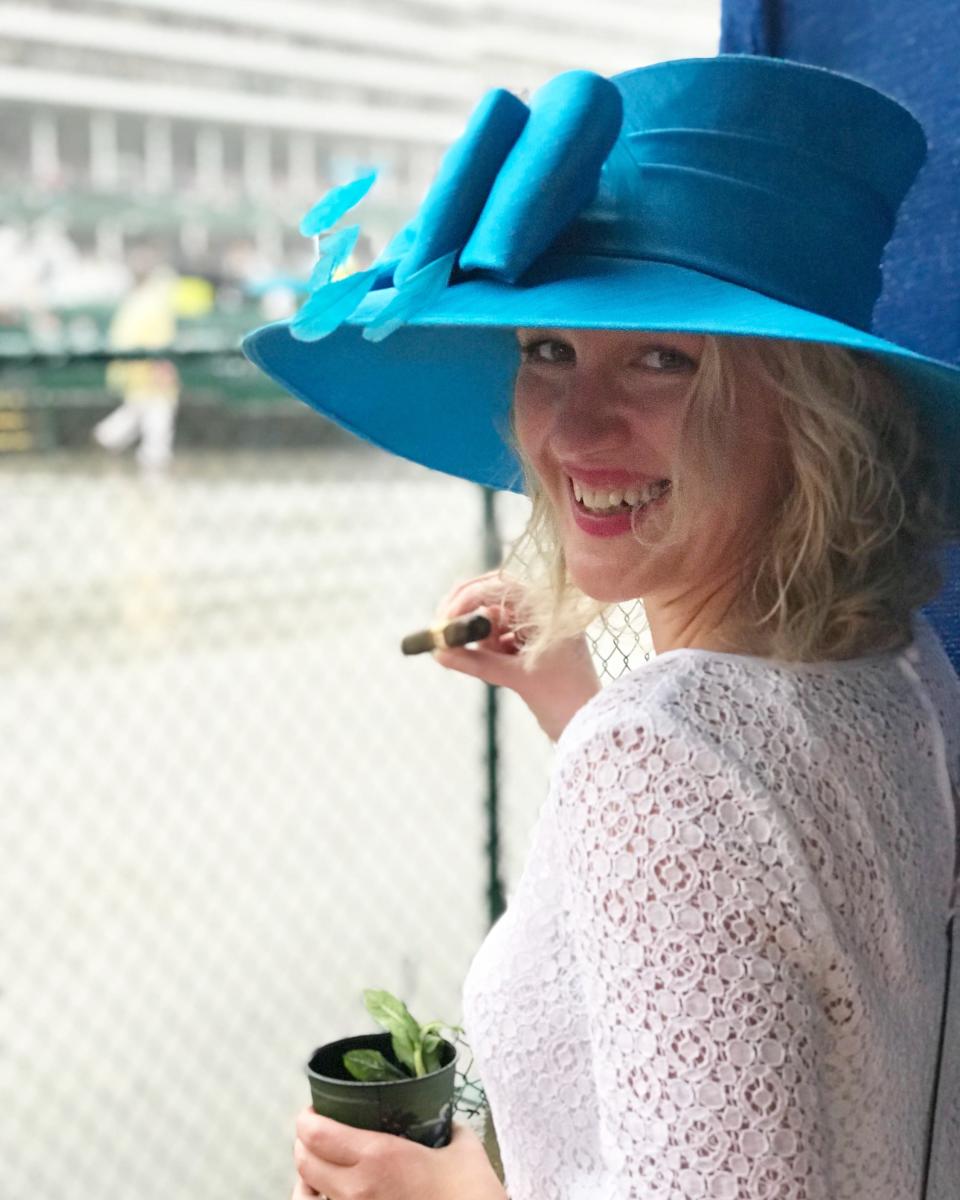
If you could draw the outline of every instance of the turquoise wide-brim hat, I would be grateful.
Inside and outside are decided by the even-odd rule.
[[[388,451],[440,471],[495,488],[522,491],[521,467],[506,441],[513,383],[519,360],[515,327],[630,329],[783,338],[829,343],[876,355],[900,378],[918,409],[923,433],[948,466],[950,516],[960,518],[960,369],[870,333],[872,310],[881,289],[881,258],[898,210],[926,155],[922,127],[900,103],[861,82],[828,70],[759,56],[723,55],[659,63],[611,77],[578,70],[556,76],[525,103],[501,88],[488,92],[449,151],[414,220],[397,235],[369,270],[334,278],[357,238],[358,226],[327,232],[370,189],[373,175],[336,189],[306,214],[300,231],[325,236],[308,298],[295,318],[261,327],[244,340],[244,352],[266,375],[343,428]]]

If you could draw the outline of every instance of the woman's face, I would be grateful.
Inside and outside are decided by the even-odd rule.
[[[640,598],[675,603],[685,596],[695,608],[728,587],[745,554],[744,532],[753,529],[775,499],[778,478],[775,405],[756,386],[740,388],[746,408],[735,442],[732,480],[723,493],[706,501],[681,541],[658,549],[657,538],[671,505],[670,471],[680,444],[684,399],[693,381],[705,339],[698,335],[630,331],[518,328],[521,357],[515,392],[515,422],[518,439],[555,510],[571,577],[581,590],[600,601],[617,602]],[[636,528],[651,545],[642,547],[630,533],[631,507]]]

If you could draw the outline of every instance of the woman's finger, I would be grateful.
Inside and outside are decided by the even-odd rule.
[[[324,1195],[333,1197],[345,1194],[354,1177],[355,1166],[343,1166],[319,1157],[305,1146],[302,1140],[298,1138],[295,1147],[294,1158],[303,1193],[306,1197]]]
[[[318,1115],[311,1107],[301,1111],[296,1120],[297,1141],[307,1155],[319,1157],[326,1162],[343,1166],[355,1166],[363,1157],[365,1145],[364,1138],[368,1131],[357,1131],[343,1123]]]
[[[471,605],[465,607],[463,613],[449,611],[443,614],[438,614],[434,619],[432,626],[434,630],[444,629],[447,625],[456,621],[467,621],[479,616],[485,617],[489,624],[489,631],[481,637],[474,637],[470,643],[482,642],[489,646],[497,646],[502,635],[510,631],[511,626],[504,622],[503,616],[498,610],[487,605]]]
[[[514,687],[522,675],[517,654],[498,650],[489,650],[478,647],[474,649],[459,647],[437,648],[432,653],[434,658],[442,666],[483,680],[491,685]]]
[[[292,1193],[291,1200],[312,1200],[322,1194],[312,1188],[307,1184],[298,1176]]]
[[[436,616],[441,617],[445,614],[460,615],[474,607],[488,604],[492,606],[506,606],[509,588],[507,582],[496,570],[483,575],[463,581],[450,590],[437,605]]]
[[[495,603],[486,603],[478,605],[476,611],[487,617],[491,625],[491,633],[483,640],[489,644],[498,640],[504,634],[512,631],[515,619],[514,614],[502,605]]]
[[[503,617],[508,616],[508,610],[501,596],[491,592],[487,589],[470,588],[451,600],[445,600],[438,605],[433,618],[438,622],[467,614],[480,609],[488,609]]]
[[[452,609],[464,603],[464,597],[471,597],[465,602],[470,603],[473,597],[484,595],[488,591],[487,582],[483,576],[461,581],[455,585],[438,601],[437,608],[438,614]]]

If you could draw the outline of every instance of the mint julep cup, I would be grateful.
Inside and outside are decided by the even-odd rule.
[[[448,1146],[452,1136],[457,1049],[450,1041],[441,1040],[439,1069],[424,1076],[383,1082],[365,1082],[354,1079],[343,1065],[343,1055],[350,1050],[375,1049],[396,1066],[401,1066],[393,1052],[391,1034],[383,1033],[349,1037],[325,1044],[314,1052],[306,1066],[314,1110],[319,1114],[354,1127],[395,1134],[433,1148]]]

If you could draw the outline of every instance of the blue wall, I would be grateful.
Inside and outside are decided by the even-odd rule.
[[[928,137],[929,155],[899,214],[898,225],[884,258],[884,288],[874,312],[873,331],[919,352],[960,365],[960,7],[951,0],[723,0],[720,52],[765,54],[838,70],[878,87],[906,105],[922,123]],[[938,601],[924,610],[937,627],[956,669],[960,670],[960,545],[945,550],[947,583]]]

